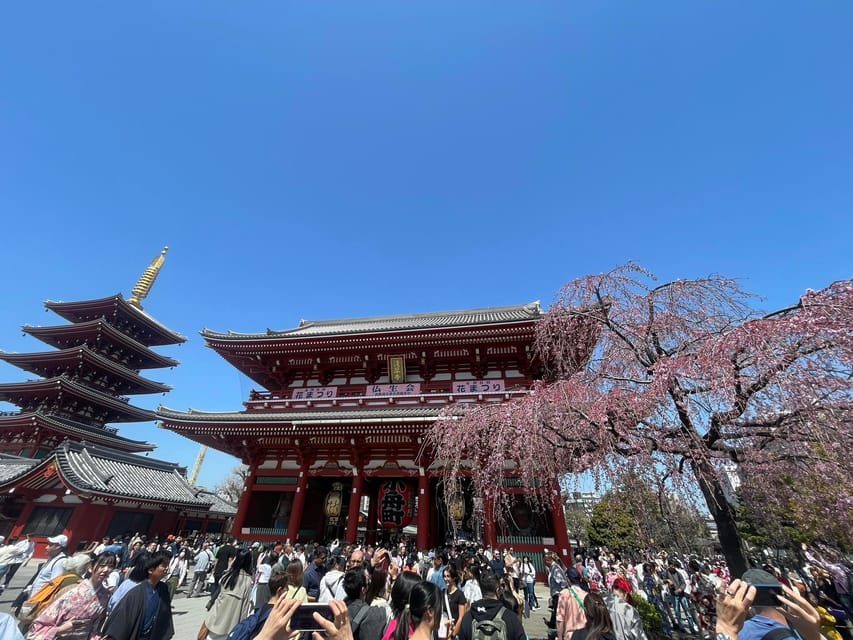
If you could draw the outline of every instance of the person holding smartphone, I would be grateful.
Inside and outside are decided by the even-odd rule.
[[[808,601],[801,596],[797,590],[782,584],[771,574],[761,569],[750,569],[743,574],[742,581],[755,587],[756,592],[752,607],[753,616],[744,622],[742,629],[738,632],[738,640],[821,640],[820,625],[820,615]],[[731,586],[725,593],[731,590]]]

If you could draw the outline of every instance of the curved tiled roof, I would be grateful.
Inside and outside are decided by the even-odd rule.
[[[0,359],[29,372],[48,377],[55,375],[54,370],[64,363],[68,366],[75,367],[81,362],[86,362],[97,370],[118,378],[123,384],[123,388],[118,389],[119,393],[135,394],[142,393],[164,393],[172,390],[171,386],[141,376],[134,371],[92,350],[86,345],[54,351],[44,352],[11,353],[0,350]]]
[[[143,326],[150,332],[150,343],[145,346],[175,344],[186,342],[187,338],[163,325],[147,313],[126,301],[121,293],[103,298],[70,302],[52,301],[48,300],[44,303],[47,308],[73,323],[84,322],[101,317],[110,317],[116,314],[120,314],[136,325]]]
[[[434,419],[444,410],[450,408],[446,405],[436,406],[389,407],[359,409],[349,409],[309,411],[302,410],[279,412],[209,412],[190,409],[186,412],[171,409],[161,405],[155,411],[156,416],[164,421],[175,420],[189,422],[217,422],[290,423],[316,421],[343,422],[350,420],[367,420],[374,419],[381,420]]]
[[[519,305],[465,310],[333,320],[302,320],[297,327],[287,330],[268,330],[264,333],[241,333],[233,332],[221,333],[203,329],[201,335],[207,339],[228,340],[311,337],[361,333],[386,332],[475,326],[502,323],[538,321],[543,315],[538,300],[524,305]]]
[[[154,412],[131,405],[125,398],[112,396],[87,386],[75,382],[64,376],[60,376],[52,378],[26,382],[10,383],[0,383],[0,399],[13,403],[18,404],[17,396],[44,394],[47,398],[63,394],[79,398],[87,403],[113,411],[114,415],[109,418],[107,422],[140,422],[154,419]]]
[[[179,465],[89,444],[66,441],[45,458],[25,467],[23,462],[17,463],[18,471],[14,476],[10,474],[0,481],[0,490],[13,486],[20,480],[25,481],[40,469],[55,465],[61,475],[64,484],[79,493],[96,494],[101,496],[208,509],[213,502],[203,491],[188,484],[184,475],[185,469]],[[15,462],[0,461],[0,465],[15,466]]]
[[[43,326],[23,325],[22,330],[49,345],[60,349],[73,347],[88,343],[96,343],[103,337],[128,349],[137,356],[139,369],[171,367],[177,366],[179,362],[174,359],[156,352],[109,324],[103,317],[88,321],[72,324]]]
[[[40,460],[27,458],[6,454],[0,453],[0,484],[4,483],[21,475],[41,462]]]
[[[98,444],[119,448],[123,450],[140,452],[153,450],[156,445],[143,441],[130,439],[119,435],[112,429],[104,428],[88,425],[54,415],[48,415],[37,411],[0,415],[0,426],[6,424],[19,425],[24,423],[33,427],[40,425],[53,429],[65,437],[86,441],[93,441]]]

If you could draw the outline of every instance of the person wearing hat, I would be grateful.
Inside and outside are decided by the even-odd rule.
[[[742,581],[755,587],[756,593],[752,606],[753,616],[744,622],[743,626],[737,635],[739,640],[821,640],[820,616],[816,609],[794,588],[784,585],[768,572],[762,569],[749,569],[742,575]],[[720,594],[721,601],[732,596],[731,587]]]
[[[67,557],[65,552],[68,542],[67,536],[63,534],[48,537],[46,549],[47,560],[39,571],[29,589],[28,594],[32,594],[37,593],[42,586],[51,580],[63,574],[63,560]]]
[[[611,593],[606,597],[606,604],[610,614],[614,634],[618,640],[647,640],[640,615],[634,607],[631,595],[632,586],[624,577],[619,576],[613,581]]]

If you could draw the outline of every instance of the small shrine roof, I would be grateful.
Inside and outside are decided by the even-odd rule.
[[[145,378],[134,371],[92,350],[87,345],[46,352],[10,353],[0,350],[0,359],[32,373],[46,377],[51,377],[57,374],[57,365],[70,362],[76,365],[81,361],[87,362],[94,368],[120,379],[124,382],[119,392],[129,394],[164,393],[172,390],[171,386]]]
[[[130,404],[126,399],[113,396],[75,382],[64,376],[59,376],[53,378],[31,381],[12,383],[0,383],[0,399],[21,406],[17,398],[38,396],[53,397],[62,394],[73,396],[84,400],[86,404],[110,410],[113,415],[108,418],[106,422],[140,422],[154,420],[154,412]]]
[[[138,365],[140,369],[172,367],[179,365],[179,361],[160,354],[152,350],[108,323],[103,317],[84,322],[64,325],[39,326],[23,325],[22,330],[49,345],[60,349],[69,348],[86,344],[95,344],[103,335],[112,342],[122,345],[137,355],[139,361]]]
[[[367,333],[375,333],[443,328],[467,327],[493,324],[536,321],[543,316],[538,300],[529,304],[465,310],[333,320],[302,320],[296,328],[285,330],[268,330],[264,333],[241,333],[233,332],[221,333],[204,329],[201,333],[206,339],[227,340],[252,340],[276,338],[295,338]]]
[[[70,302],[52,301],[48,300],[44,303],[46,307],[72,323],[85,322],[102,317],[108,318],[120,317],[132,324],[144,327],[148,331],[150,336],[146,346],[176,344],[185,342],[187,338],[163,325],[141,309],[125,300],[122,293],[104,298]]]
[[[62,478],[62,483],[78,493],[98,494],[102,496],[209,509],[215,502],[207,493],[189,484],[184,476],[186,469],[176,464],[126,453],[105,447],[66,441],[45,458],[26,468],[21,462],[18,474],[0,481],[0,489],[43,476],[39,471],[55,464]],[[0,460],[0,466],[6,463]]]

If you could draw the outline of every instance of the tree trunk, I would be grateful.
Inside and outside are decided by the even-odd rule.
[[[718,536],[721,547],[732,578],[740,578],[749,566],[742,540],[736,526],[734,506],[728,501],[716,471],[707,460],[693,460],[691,465],[709,510],[717,526]]]

